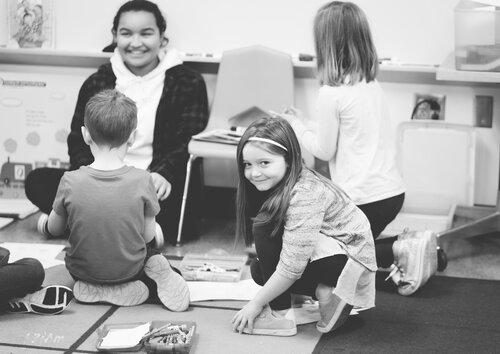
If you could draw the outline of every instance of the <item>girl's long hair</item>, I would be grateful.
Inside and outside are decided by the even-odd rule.
[[[256,207],[258,216],[254,222],[272,226],[271,236],[276,235],[280,228],[284,224],[286,212],[290,202],[292,189],[299,178],[302,170],[302,157],[299,143],[293,129],[287,121],[281,118],[264,117],[255,121],[247,128],[240,141],[237,148],[237,159],[239,179],[236,200],[236,235],[243,238],[248,246],[253,240],[251,229],[252,225],[252,218]],[[269,193],[261,207],[258,203],[263,192],[259,192],[244,176],[243,149],[247,143],[254,144],[271,153],[282,155],[285,159],[287,170],[283,178]],[[285,146],[288,151],[269,143],[256,141],[249,141],[249,137],[257,137],[266,138]]]
[[[364,80],[368,82],[375,80],[378,72],[378,58],[367,18],[362,9],[354,3],[334,1],[322,6],[317,12],[314,21],[314,37],[317,60],[318,77],[321,85],[337,86],[345,84],[354,84]]]

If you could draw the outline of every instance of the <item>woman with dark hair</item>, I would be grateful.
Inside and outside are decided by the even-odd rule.
[[[202,131],[206,126],[208,119],[208,103],[205,82],[200,74],[185,66],[176,50],[167,47],[168,41],[165,35],[166,21],[157,5],[147,0],[133,0],[125,3],[120,7],[113,21],[112,31],[113,41],[116,45],[109,63],[103,65],[83,83],[79,93],[69,135],[67,140],[71,171],[93,163],[93,157],[88,145],[84,141],[81,130],[85,106],[91,97],[102,90],[115,88],[136,102],[138,109],[138,123],[135,143],[130,147],[125,158],[125,164],[149,171],[154,183],[161,208],[156,220],[163,229],[166,239],[174,243],[176,239],[188,153],[187,146],[192,136]],[[60,179],[65,171],[60,169],[41,168],[33,171],[28,175],[26,182],[26,196],[46,214],[50,213]],[[46,219],[47,215],[42,215],[39,225]]]

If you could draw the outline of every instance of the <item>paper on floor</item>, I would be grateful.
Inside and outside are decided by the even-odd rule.
[[[58,265],[64,264],[64,261],[56,259],[57,255],[64,249],[65,245],[61,244],[33,243],[24,243],[6,242],[4,243],[0,243],[0,246],[9,250],[10,252],[9,263],[13,262],[23,258],[34,258],[40,261],[45,269]]]
[[[231,300],[248,301],[254,298],[261,286],[257,284],[251,279],[241,281],[232,283],[225,282],[187,281],[190,291],[191,302],[214,300]],[[317,300],[312,303],[306,303],[298,305],[294,305],[294,315],[297,326],[298,325],[316,322],[320,320],[320,314]],[[357,315],[359,312],[353,309],[350,315]]]
[[[13,222],[14,220],[13,218],[1,217],[0,218],[0,229]]]
[[[221,282],[199,281],[187,281],[189,287],[191,302],[214,300],[232,300],[249,301],[254,297],[261,287],[251,279],[249,279],[236,282]]]

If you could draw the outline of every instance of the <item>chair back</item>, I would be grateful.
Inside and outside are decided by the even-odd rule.
[[[288,106],[294,104],[294,86],[293,63],[290,55],[261,45],[256,45],[225,51],[222,56],[218,72],[216,86],[207,129],[222,128],[229,128],[228,119],[252,107],[257,107],[265,111],[272,110],[280,113]]]

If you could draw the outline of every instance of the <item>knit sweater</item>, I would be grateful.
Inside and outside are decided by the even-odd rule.
[[[312,255],[321,234],[335,238],[346,252],[348,256],[368,270],[377,271],[374,243],[370,229],[370,225],[366,217],[341,189],[325,178],[318,176],[309,170],[305,168],[293,189],[291,200],[286,215],[283,237],[282,250],[277,268],[277,272],[289,279],[296,279],[300,278]]]

